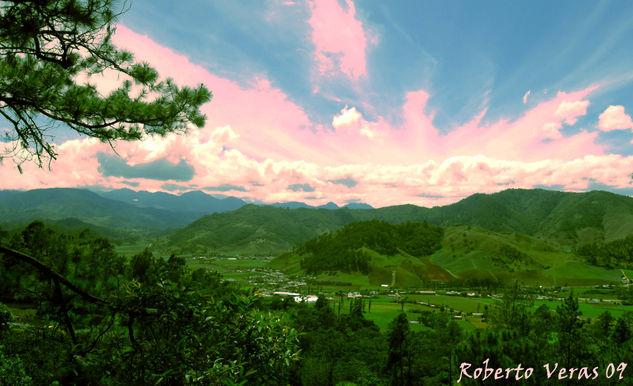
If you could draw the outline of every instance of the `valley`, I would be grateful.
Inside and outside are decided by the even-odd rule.
[[[2,259],[0,313],[13,335],[0,336],[22,358],[29,373],[46,380],[51,376],[34,366],[44,355],[28,340],[44,335],[53,352],[64,351],[62,343],[75,341],[111,354],[120,377],[139,377],[150,350],[158,351],[165,372],[178,366],[179,347],[165,349],[164,336],[200,351],[195,357],[239,355],[239,347],[252,345],[252,336],[272,342],[254,348],[276,360],[288,354],[288,370],[317,380],[329,373],[323,358],[333,358],[329,365],[349,369],[337,375],[338,379],[355,379],[357,384],[380,377],[399,333],[412,354],[411,370],[445,385],[458,360],[472,362],[481,355],[496,359],[511,355],[524,363],[538,363],[530,354],[542,349],[544,358],[561,361],[560,346],[574,333],[574,345],[590,345],[604,357],[615,358],[633,349],[633,287],[626,282],[633,276],[633,199],[602,192],[574,194],[536,190],[506,191],[491,195],[476,195],[444,208],[422,208],[409,205],[375,209],[240,205],[237,209],[211,213],[179,212],[173,207],[191,208],[191,203],[160,195],[160,207],[144,206],[74,190],[45,192],[10,192],[12,206],[0,204],[0,212],[6,214],[0,228],[2,244],[36,257],[87,292],[101,297],[107,308],[92,305],[66,288],[57,290],[45,275],[6,256]],[[135,362],[132,375],[120,370],[128,366],[126,357]],[[84,362],[67,366],[91,371]],[[257,368],[260,362],[250,359],[246,368]],[[66,212],[68,204],[86,209]],[[570,320],[575,324],[566,328],[562,321]],[[225,340],[227,334],[243,341]],[[198,339],[207,339],[210,343],[201,346]],[[273,352],[283,346],[285,354]],[[146,194],[144,204],[153,203]]]

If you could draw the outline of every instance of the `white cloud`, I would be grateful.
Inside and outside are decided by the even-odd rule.
[[[581,100],[579,101],[562,101],[558,107],[555,113],[555,117],[563,119],[566,124],[570,125],[574,125],[577,121],[578,117],[586,114],[586,110],[590,103],[588,100]]]
[[[633,122],[630,116],[626,114],[624,106],[618,105],[610,105],[599,117],[599,121],[598,128],[602,131],[608,132],[608,131],[628,129],[633,129]]]

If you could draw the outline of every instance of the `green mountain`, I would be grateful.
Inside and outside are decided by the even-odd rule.
[[[419,257],[430,255],[440,248],[443,235],[443,228],[427,224],[408,222],[401,224],[392,224],[382,221],[372,220],[348,224],[338,231],[321,235],[294,248],[292,252],[302,257],[300,267],[311,275],[327,271],[368,272],[370,256],[364,253],[364,250],[371,250],[384,255],[393,256],[399,253]]]
[[[233,197],[217,198],[200,191],[191,191],[178,195],[161,192],[136,191],[129,189],[118,189],[113,191],[95,192],[101,196],[113,200],[121,201],[138,207],[162,209],[174,212],[187,212],[196,213],[198,217],[215,212],[224,212],[234,210],[247,204],[240,199]]]
[[[233,253],[257,255],[266,255],[275,254],[288,250],[298,243],[303,242],[314,236],[337,229],[348,223],[356,221],[353,210],[345,209],[336,210],[300,208],[296,209],[280,208],[269,206],[258,206],[250,204],[234,211],[223,213],[215,213],[201,218],[163,240],[163,245],[174,249],[178,252],[193,253]]]
[[[120,230],[161,230],[176,229],[189,223],[198,217],[197,213],[185,212],[175,212],[153,208],[143,208],[117,201],[104,198],[90,191],[78,189],[54,188],[56,189],[39,189],[27,191],[2,191],[0,195],[0,221],[4,224],[24,224],[36,219],[58,221],[72,219],[98,227]]]
[[[525,234],[495,232],[483,228],[466,225],[450,226],[444,229],[420,223],[407,223],[395,226],[380,222],[378,227],[370,222],[361,222],[348,225],[336,232],[319,236],[302,244],[272,260],[269,266],[291,275],[312,275],[317,283],[345,283],[362,286],[374,286],[385,285],[401,287],[415,287],[431,281],[445,281],[458,280],[471,283],[509,282],[516,280],[530,284],[553,285],[586,285],[612,282],[620,280],[620,270],[593,266],[583,259],[571,253],[567,253],[554,245]],[[415,231],[410,232],[401,233],[407,226]]]
[[[583,193],[571,193],[536,189],[532,190],[512,189],[493,194],[476,194],[451,205],[441,207],[427,208],[410,205],[404,205],[373,209],[356,210],[344,209],[331,210],[298,208],[292,209],[248,205],[235,211],[205,216],[170,236],[164,243],[180,251],[201,253],[216,252],[251,254],[277,254],[288,250],[298,243],[302,243],[323,233],[334,231],[351,222],[377,219],[393,223],[402,223],[408,221],[424,222],[445,227],[462,224],[480,227],[499,232],[515,232],[546,241],[568,252],[583,244],[621,239],[633,233],[633,198],[602,191]]]

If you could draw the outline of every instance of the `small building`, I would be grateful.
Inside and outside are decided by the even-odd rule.
[[[298,296],[301,294],[297,293],[281,291],[277,291],[272,293],[274,294],[272,295],[287,296]]]

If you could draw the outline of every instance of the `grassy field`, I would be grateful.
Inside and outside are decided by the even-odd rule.
[[[318,293],[322,291],[333,294],[332,307],[337,313],[339,298],[333,291],[341,291],[345,293],[353,291],[366,292],[380,288],[380,284],[393,284],[394,277],[397,286],[420,284],[417,278],[409,280],[407,275],[411,275],[410,256],[401,254],[388,258],[377,254],[371,257],[374,268],[371,274],[332,272],[308,278],[298,275],[285,280],[306,281],[305,287],[297,287],[301,293]],[[572,288],[576,297],[595,299],[617,299],[615,288],[593,288],[594,281],[612,282],[619,278],[619,271],[593,267],[569,261],[560,261],[559,264],[539,273],[538,278],[548,277],[552,279],[544,285],[577,286],[551,294],[564,299]],[[277,259],[270,264],[270,258],[239,257],[210,257],[188,256],[186,260],[191,269],[202,268],[221,273],[226,279],[240,281],[262,289],[277,290],[284,287],[283,283],[276,287],[266,282],[266,278],[276,274],[271,265],[277,266],[297,261],[290,259]],[[482,313],[500,300],[487,297],[411,294],[406,294],[404,308],[409,320],[418,320],[419,312],[426,311],[440,312],[440,309],[466,314],[473,313]],[[389,297],[384,293],[371,299],[371,312],[368,307],[369,299],[365,299],[365,317],[375,322],[381,330],[386,331],[390,322],[401,312],[402,308],[395,295]],[[591,304],[580,302],[580,310],[584,318],[595,318],[605,311],[609,311],[615,318],[626,312],[633,311],[633,306],[611,305],[605,303]],[[465,329],[486,328],[487,324],[481,322],[481,318],[466,317],[458,322]],[[534,300],[532,311],[545,303],[554,312],[560,301]],[[349,313],[349,300],[345,299],[341,306],[341,313]],[[425,325],[411,323],[411,330],[425,330]],[[582,280],[578,277],[593,278],[590,280]],[[473,259],[470,264],[477,264],[477,259]],[[570,280],[575,275],[578,280]],[[422,262],[418,265],[423,266],[426,262]],[[423,302],[429,305],[417,304]],[[582,283],[585,287],[578,287]]]
[[[364,299],[365,307],[364,317],[369,320],[373,321],[382,331],[388,331],[389,323],[399,315],[402,311],[402,305],[396,302],[394,298],[383,296],[371,299],[371,312],[369,309],[369,299]],[[416,304],[404,303],[404,311],[409,321],[417,321],[419,317],[419,312],[433,309],[428,307]],[[410,330],[417,331],[428,330],[428,327],[421,324],[410,323]],[[475,328],[471,323],[465,320],[457,320],[460,326],[467,330],[471,330]],[[341,307],[341,314],[349,313],[349,301],[345,299]],[[331,303],[334,311],[338,313],[338,297]]]
[[[633,306],[632,306],[601,304],[590,304],[582,302],[579,302],[579,311],[582,312],[582,317],[587,318],[595,318],[607,310],[613,317],[617,318],[626,312],[633,312]],[[536,300],[531,308],[532,312],[545,303],[553,312],[562,302],[558,301],[548,301]]]
[[[143,251],[146,247],[150,247],[152,246],[151,242],[143,240],[133,244],[115,245],[115,252],[126,257],[130,257]]]
[[[211,271],[215,271],[221,274],[225,279],[234,280],[241,280],[245,282],[251,282],[263,274],[257,269],[264,268],[269,261],[267,258],[241,257],[213,257],[209,258],[191,257],[186,259],[187,265],[193,270],[201,268]]]

